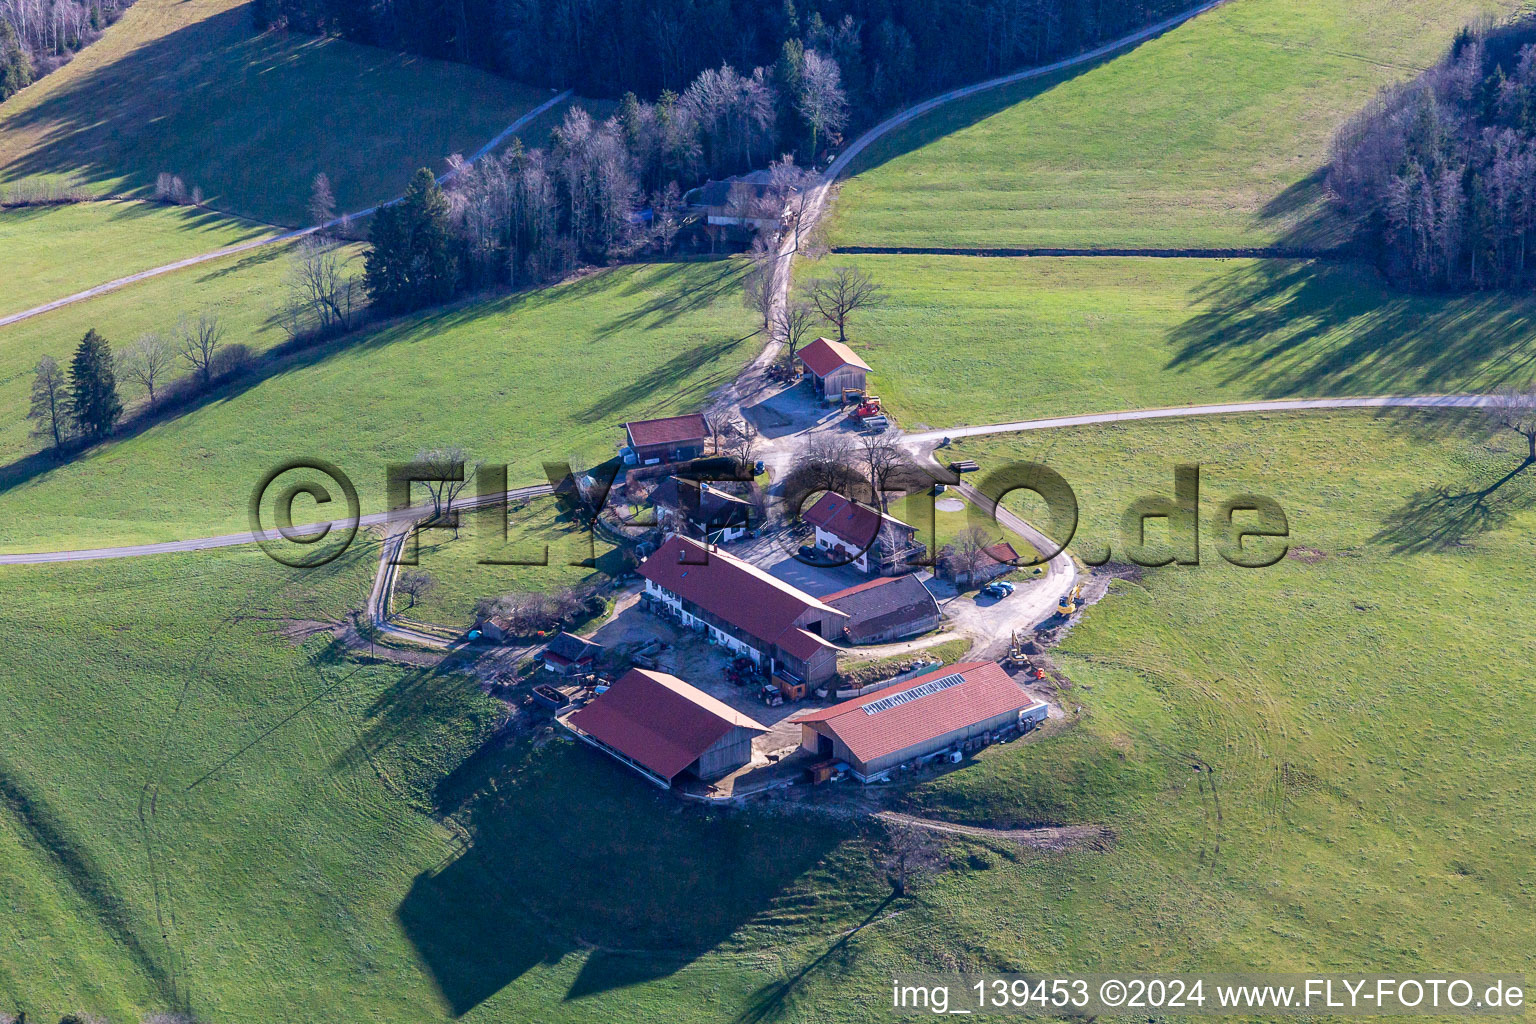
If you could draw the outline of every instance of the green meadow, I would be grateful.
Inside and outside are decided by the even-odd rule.
[[[283,570],[249,548],[121,562],[0,570],[0,647],[8,682],[0,691],[0,870],[12,911],[0,918],[0,998],[39,1019],[82,1009],[120,1019],[167,1007],[233,1023],[285,1014],[406,1020],[868,1020],[880,1013],[892,970],[1444,969],[1530,972],[1534,818],[1519,796],[1535,765],[1520,726],[1530,693],[1525,617],[1535,492],[1526,478],[1495,491],[1487,517],[1436,505],[1438,489],[1484,488],[1518,461],[1514,449],[1415,423],[1340,414],[1153,424],[1073,433],[1054,446],[1033,435],[961,446],[984,463],[1047,454],[1079,489],[1088,534],[1112,539],[1116,510],[1133,496],[1166,489],[1171,461],[1204,463],[1207,508],[1234,489],[1273,494],[1288,511],[1296,555],[1267,570],[1237,570],[1212,557],[1116,584],[1070,633],[1058,659],[1073,681],[1053,729],[894,795],[911,810],[983,825],[1092,824],[1106,830],[1096,846],[1043,854],[996,841],[948,842],[949,867],[904,900],[889,901],[864,828],[811,808],[709,812],[680,805],[589,750],[532,732],[485,746],[502,711],[462,675],[357,660],[317,629],[361,606],[378,552],[368,541],[323,570]]]
[[[828,262],[859,266],[882,285],[887,301],[851,320],[850,341],[872,367],[871,384],[908,430],[1137,408],[1267,398],[1460,391],[1529,382],[1535,307],[1530,299],[1498,292],[1460,296],[1409,295],[1389,289],[1369,266],[1324,261],[1115,258],[1009,258],[903,255],[830,257]],[[811,265],[799,269],[803,278],[818,273]]]
[[[562,512],[553,497],[510,502],[504,538],[498,528],[495,509],[464,514],[457,537],[451,530],[426,529],[417,533],[416,568],[431,575],[434,587],[411,607],[409,597],[396,590],[393,610],[406,619],[462,630],[472,625],[478,599],[514,593],[551,593],[568,586],[597,585],[622,571],[620,551],[594,532],[581,527],[570,514]]]
[[[121,435],[61,466],[38,450],[19,415],[0,429],[0,450],[9,458],[0,473],[0,513],[11,523],[2,546],[15,551],[178,539],[244,530],[250,493],[269,468],[291,458],[318,457],[334,463],[354,479],[365,512],[384,509],[386,467],[433,448],[459,445],[472,460],[507,464],[513,485],[543,482],[545,461],[588,466],[612,456],[624,421],[694,410],[754,354],[759,343],[739,299],[741,269],[733,260],[620,267],[538,291],[474,300],[377,325],[357,334],[261,363],[256,371],[195,405],[132,435]],[[144,321],[141,314],[116,322],[99,303],[130,302],[134,294],[127,291],[18,326],[34,332],[46,329],[61,362],[88,325],[118,342],[137,335],[122,325]],[[16,408],[23,400],[35,349],[13,368]],[[271,306],[248,307],[248,330],[260,327]],[[79,320],[71,328],[45,326],[66,313]],[[244,257],[268,268],[269,255]],[[245,340],[232,327],[229,341]]]
[[[1111,60],[1056,77],[987,92],[944,107],[888,136],[862,157],[835,208],[831,240],[840,245],[1003,247],[1218,247],[1278,245],[1329,246],[1344,240],[1349,230],[1325,209],[1321,172],[1333,132],[1382,86],[1410,78],[1443,54],[1458,27],[1485,15],[1506,15],[1523,7],[1517,0],[1240,0],[1204,14]]]
[[[50,207],[0,209],[0,315],[24,310],[114,279],[272,233],[268,228],[200,210],[138,202],[103,202]],[[9,334],[0,334],[1,347]]]
[[[246,0],[144,0],[68,65],[0,105],[0,181],[61,174],[104,190],[142,193],[152,188],[159,172],[171,173],[202,189],[207,203],[215,209],[274,223],[304,225],[311,179],[321,171],[330,177],[340,211],[359,210],[399,194],[417,167],[443,171],[448,155],[471,153],[551,94],[475,69],[297,33],[255,32]],[[529,125],[530,138],[554,124]],[[101,274],[102,281],[123,275],[115,271]]]

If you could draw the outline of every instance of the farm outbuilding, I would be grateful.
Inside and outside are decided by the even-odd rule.
[[[996,662],[973,662],[937,669],[901,684],[795,718],[802,726],[802,747],[820,758],[845,761],[859,780],[868,782],[900,765],[1021,727],[1030,728],[1046,719],[1047,705],[1024,691]]]
[[[584,639],[567,632],[561,632],[545,646],[539,657],[546,669],[559,675],[580,675],[592,671],[603,652],[602,645]]]
[[[940,621],[940,610],[933,595],[916,575],[907,574],[902,576],[878,578],[823,597],[825,603],[849,614],[844,633],[852,644],[882,643],[920,634],[936,628]]]
[[[867,375],[871,368],[844,343],[825,338],[819,338],[797,352],[796,358],[811,377],[815,393],[830,401],[842,401],[845,388],[865,392]]]
[[[625,423],[627,446],[635,462],[642,465],[691,460],[702,456],[710,433],[708,422],[702,414],[693,414]]]
[[[751,740],[767,728],[673,675],[634,667],[586,706],[571,714],[566,721],[576,735],[663,788],[670,788],[676,778],[686,773],[704,779],[719,777],[751,761]]]

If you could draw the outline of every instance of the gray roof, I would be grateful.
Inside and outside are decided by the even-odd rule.
[[[913,573],[901,576],[880,578],[825,596],[823,602],[850,615],[849,627],[855,629],[879,620],[883,625],[887,620],[893,623],[924,615],[938,613],[937,602],[924,584]]]

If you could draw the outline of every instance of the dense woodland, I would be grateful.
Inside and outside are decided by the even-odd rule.
[[[133,0],[0,0],[0,101],[67,61],[73,53],[96,39],[104,28],[117,18]]]
[[[1418,289],[1478,289],[1532,286],[1536,279],[1536,99],[1536,15],[1502,25],[1461,32],[1445,59],[1410,83],[1389,90],[1342,130],[1335,142],[1328,186],[1346,210],[1361,217],[1385,273],[1399,284]]]
[[[477,65],[530,84],[573,88],[587,96],[616,98],[627,92],[653,99],[685,90],[701,73],[725,64],[748,73],[760,67],[783,95],[792,95],[798,57],[811,49],[837,62],[856,123],[909,99],[1083,49],[1189,4],[1183,0],[697,0],[258,0],[258,24],[278,24]]]

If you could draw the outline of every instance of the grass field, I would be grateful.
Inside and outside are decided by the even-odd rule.
[[[858,265],[884,286],[885,306],[859,313],[849,329],[852,342],[874,369],[870,383],[907,429],[1001,422],[1056,415],[1255,398],[1456,391],[1530,380],[1535,307],[1530,300],[1502,293],[1453,297],[1407,295],[1389,290],[1369,267],[1313,261],[1173,260],[1135,258],[998,258],[906,255],[835,257],[827,262]]]
[[[288,572],[250,551],[0,571],[0,748],[6,798],[0,805],[0,877],[14,909],[0,920],[0,999],[40,1020],[82,1008],[123,1018],[170,1005],[233,1024],[268,1019],[274,1003],[304,1018],[504,1021],[873,1019],[900,970],[1446,969],[1530,972],[1534,816],[1522,793],[1536,763],[1522,726],[1531,694],[1527,629],[1536,486],[1530,478],[1494,493],[1492,525],[1442,550],[1409,550],[1436,516],[1432,489],[1485,485],[1515,463],[1515,451],[1390,420],[1343,415],[1251,418],[1080,431],[1048,447],[1034,437],[962,445],[982,462],[1045,453],[1077,485],[1089,532],[1101,536],[1130,496],[1166,488],[1168,462],[1198,458],[1206,467],[1206,509],[1234,489],[1273,494],[1287,510],[1299,556],[1260,571],[1207,562],[1118,585],[1071,633],[1060,659],[1077,684],[1063,696],[1074,724],[1003,748],[911,793],[911,808],[980,823],[1102,823],[1114,836],[1104,849],[1038,855],[991,843],[951,843],[952,867],[907,901],[886,904],[864,840],[838,817],[761,810],[717,815],[684,808],[582,747],[524,739],[470,757],[497,709],[458,677],[354,662],[318,637],[298,643],[295,620],[327,620],[361,603],[378,548],[367,542],[324,571]],[[454,814],[455,829],[439,827],[426,812]]]
[[[252,550],[0,575],[0,653],[8,669],[0,713],[0,871],[9,910],[0,920],[0,1001],[39,1020],[86,1008],[122,1021],[165,1007],[227,1022],[269,1020],[273,1005],[304,1018],[404,1020],[601,1020],[620,1014],[707,1022],[782,971],[779,963],[857,921],[879,898],[836,822],[781,822],[689,812],[590,752],[561,742],[539,752],[528,741],[473,757],[501,709],[462,676],[352,661],[321,635],[300,643],[287,619],[326,620],[361,602],[378,550],[368,543],[322,571],[286,573]],[[456,813],[454,829],[439,826],[431,814]],[[51,654],[63,643],[72,649],[67,667]]]
[[[553,496],[515,504],[509,511],[505,543],[497,530],[493,512],[466,516],[457,539],[448,531],[426,530],[418,535],[417,568],[432,575],[436,587],[409,609],[409,598],[395,591],[394,610],[411,620],[461,629],[471,625],[477,599],[517,592],[551,593],[564,587],[598,583],[621,570],[617,549],[593,532],[582,528],[567,515],[562,515]],[[572,564],[589,559],[595,560],[595,567]]]
[[[1332,245],[1347,232],[1323,210],[1320,170],[1334,130],[1384,85],[1409,78],[1443,54],[1458,27],[1483,14],[1507,14],[1522,7],[1518,0],[1242,0],[1204,14],[1116,59],[1050,81],[1025,83],[946,106],[885,139],[862,159],[863,171],[843,185],[831,235],[834,244],[913,246],[1072,247],[1220,247],[1276,244]]]
[[[204,211],[134,202],[107,202],[43,208],[0,209],[0,315],[17,312],[123,276],[270,233],[267,228]],[[7,335],[0,335],[0,346],[4,346]]]
[[[86,331],[95,327],[117,351],[128,347],[144,333],[174,334],[182,317],[194,320],[205,312],[215,314],[226,328],[226,342],[245,344],[259,353],[288,340],[275,314],[285,297],[291,247],[274,245],[151,279],[0,329],[0,407],[11,411],[0,423],[0,457],[10,464],[38,447],[26,434],[29,424],[23,421],[33,368],[40,357],[49,354],[63,366]],[[131,406],[145,396],[127,381],[118,382],[124,403]],[[70,274],[90,274],[89,268],[77,263]],[[174,225],[169,228],[165,244],[176,244]],[[103,232],[87,229],[92,238],[103,239]],[[351,263],[356,273],[361,275],[361,260]],[[178,362],[176,375],[190,372]],[[361,247],[354,247],[350,254],[357,257]]]
[[[1079,729],[1033,751],[999,750],[984,758],[985,771],[958,773],[919,794],[917,807],[985,821],[1104,820],[1119,821],[1117,849],[1097,863],[1034,869],[1053,880],[1047,927],[1020,921],[1033,960],[1066,962],[1104,942],[1108,962],[1273,968],[1358,964],[1390,969],[1451,962],[1528,971],[1532,944],[1531,844],[1536,818],[1521,782],[1536,766],[1517,726],[1535,694],[1526,667],[1534,648],[1521,610],[1532,598],[1526,566],[1536,547],[1536,477],[1525,474],[1484,501],[1443,497],[1483,489],[1518,465],[1522,452],[1506,442],[1469,441],[1427,423],[1338,414],[1157,423],[964,443],[985,466],[1007,458],[1045,459],[1070,479],[1083,503],[1084,535],[1114,542],[1119,511],[1141,494],[1170,494],[1173,462],[1201,462],[1204,544],[1201,565],[1153,570],[1139,582],[1119,582],[1068,636],[1062,662],[1078,684],[1063,701],[1086,708]],[[1295,555],[1268,569],[1237,569],[1216,558],[1210,518],[1222,499],[1240,491],[1271,495],[1287,510]],[[1121,941],[1116,928],[1132,907],[1143,924]],[[1007,938],[976,956],[1005,955]]]
[[[432,448],[458,443],[474,461],[507,462],[513,484],[542,483],[546,459],[586,466],[611,456],[625,420],[697,409],[709,392],[730,379],[757,348],[748,313],[738,301],[740,268],[732,261],[621,267],[546,290],[453,306],[406,318],[301,353],[209,399],[198,408],[135,436],[119,438],[62,467],[36,455],[20,416],[0,426],[0,514],[16,517],[3,542],[12,550],[88,546],[98,542],[176,539],[246,529],[249,492],[270,467],[288,458],[318,456],[339,465],[356,483],[365,511],[383,509],[386,466]],[[48,316],[17,327],[46,332],[60,360],[91,323],[115,342],[135,335],[147,292],[124,293],[75,308],[70,329]],[[11,369],[14,409],[23,407],[28,370],[38,354],[31,350]],[[117,322],[102,303],[127,302],[136,312]],[[270,315],[265,304],[249,311],[254,318]],[[246,257],[264,268],[270,256]]]
[[[110,191],[145,190],[160,172],[171,172],[202,188],[211,207],[283,225],[304,223],[310,181],[318,171],[329,174],[341,211],[361,209],[400,193],[414,170],[427,165],[440,173],[449,154],[472,152],[550,94],[461,65],[421,59],[337,40],[274,32],[255,33],[247,0],[143,0],[70,64],[0,105],[0,180],[63,173]],[[122,275],[114,271],[101,274],[102,281]]]

